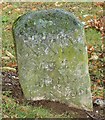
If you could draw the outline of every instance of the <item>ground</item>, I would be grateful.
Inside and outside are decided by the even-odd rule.
[[[14,118],[35,117],[40,118],[53,117],[51,118],[58,117],[56,118],[63,117],[68,117],[85,118],[89,117],[93,119],[104,119],[103,109],[105,109],[99,105],[95,104],[94,105],[94,111],[92,112],[71,108],[64,104],[61,104],[58,102],[55,103],[50,101],[36,101],[38,102],[24,100],[24,96],[21,87],[19,83],[18,73],[18,69],[15,52],[15,48],[13,40],[12,31],[12,25],[15,20],[21,15],[32,10],[39,10],[53,8],[61,8],[74,13],[78,18],[81,21],[85,24],[85,28],[86,40],[88,49],[89,65],[89,70],[91,81],[91,87],[92,91],[93,103],[97,99],[103,100],[104,98],[103,93],[104,95],[104,90],[105,78],[103,74],[104,69],[105,65],[104,63],[105,61],[105,53],[103,52],[104,48],[103,41],[104,32],[102,27],[103,19],[103,10],[104,4],[102,3],[70,3],[66,2],[62,3],[55,2],[57,3],[45,3],[41,2],[37,3],[38,2],[30,3],[14,3],[10,2],[12,3],[3,3],[2,6],[2,40],[3,38],[2,47],[2,67],[0,67],[1,70],[2,68],[2,89],[3,93],[2,95],[3,100],[2,104],[3,112],[3,118]]]
[[[22,111],[25,115],[24,116],[28,117],[30,116],[26,116],[25,111],[26,113],[27,109],[26,106],[30,105],[31,106],[38,107],[41,107],[40,106],[46,110],[47,108],[49,111],[48,115],[44,114],[44,116],[42,115],[41,117],[65,117],[70,118],[68,117],[79,118],[89,118],[87,117],[94,119],[101,120],[99,119],[104,119],[103,108],[99,106],[94,106],[94,108],[93,112],[91,112],[74,108],[69,107],[65,104],[62,104],[58,102],[47,101],[43,100],[39,101],[29,101],[24,98],[24,95],[22,91],[21,87],[19,83],[19,79],[17,79],[18,75],[16,73],[12,72],[3,72],[3,81],[2,85],[3,93],[3,116],[9,118],[11,114],[12,115],[11,117],[18,116],[16,117],[21,117],[22,115],[20,114]],[[13,103],[17,104],[17,108],[16,108],[12,106]],[[19,113],[11,113],[15,110],[19,112]],[[18,109],[18,105],[20,105],[20,111],[16,109]],[[40,114],[39,115],[39,116],[36,115],[35,117],[40,117]],[[54,114],[52,115],[49,114],[50,112]],[[31,113],[33,111],[32,107],[31,109]],[[24,112],[23,112],[23,109],[22,109],[24,106]],[[14,101],[11,99],[12,97],[14,100]],[[40,108],[40,112],[42,109]],[[28,109],[29,112],[30,109]],[[33,116],[33,115],[31,116],[32,118]],[[30,115],[29,113],[28,115]],[[12,101],[12,104],[11,103]],[[34,114],[35,116],[35,113]]]

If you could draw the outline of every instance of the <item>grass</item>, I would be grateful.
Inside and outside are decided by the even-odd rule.
[[[74,13],[82,22],[86,21],[84,15],[88,15],[90,17],[86,18],[89,19],[89,20],[94,18],[95,15],[98,19],[98,17],[102,16],[102,12],[99,12],[103,9],[100,7],[96,7],[94,3],[75,3],[77,2],[71,3],[66,2],[64,3],[58,3],[57,5],[54,3],[41,3],[43,2],[38,3],[34,2],[35,3],[17,3],[13,2],[15,3],[10,2],[12,3],[3,3],[2,16],[2,37],[3,41],[2,44],[3,56],[6,56],[5,52],[6,50],[13,54],[15,57],[15,48],[13,40],[12,31],[12,25],[15,20],[21,15],[29,11],[34,10],[39,10],[51,8],[61,8]],[[71,117],[64,114],[65,115],[56,115],[49,110],[41,107],[34,107],[27,105],[20,105],[14,101],[14,99],[10,97],[7,97],[7,95],[3,95],[3,102],[2,106],[3,110],[3,117],[6,118],[44,118],[49,117],[47,118],[56,117]],[[101,51],[101,44],[102,46],[101,39],[101,34],[97,30],[90,28],[85,30],[86,35],[86,39],[87,45],[92,45],[97,51]],[[101,72],[100,74],[98,68],[95,73],[93,68],[94,66],[94,65],[91,61],[89,64],[90,74],[93,75],[93,74],[95,75],[95,79],[102,79]],[[16,62],[16,57],[15,59],[5,60],[3,62],[3,66],[7,66],[8,63],[13,62],[11,63]],[[93,89],[93,95],[97,95],[97,94],[102,96],[102,90],[98,90],[94,91]],[[94,86],[94,82],[92,82],[92,86]],[[100,64],[102,63],[98,60],[98,61]],[[98,62],[96,61],[95,61],[96,63]]]
[[[40,107],[34,107],[27,105],[20,105],[15,102],[12,98],[5,96],[3,96],[3,101],[2,108],[3,116],[1,117],[6,118],[46,118],[46,117],[50,118],[55,116],[56,115],[52,114],[50,110]]]
[[[101,33],[95,29],[89,28],[91,29],[85,30],[86,36],[86,40],[88,45],[93,45],[94,46],[101,47],[102,43],[101,42]],[[100,49],[99,48],[99,50],[100,50]]]
[[[2,118],[73,118],[74,115],[75,117],[74,113],[66,114],[66,112],[62,114],[58,114],[52,111],[51,108],[47,109],[42,107],[43,106],[37,107],[28,105],[28,103],[20,104],[16,103],[16,102],[13,98],[9,97],[11,96],[3,95],[2,100]],[[77,114],[76,112],[75,114]]]

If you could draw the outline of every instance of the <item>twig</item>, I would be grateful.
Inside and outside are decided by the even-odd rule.
[[[85,110],[84,110],[87,115],[94,120],[100,120],[89,113]]]

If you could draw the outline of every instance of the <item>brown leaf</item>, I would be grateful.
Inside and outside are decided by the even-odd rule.
[[[94,5],[102,7],[104,6],[104,2],[96,2],[96,4]]]
[[[17,63],[13,63],[11,62],[6,65],[9,67],[16,67],[17,65]]]
[[[94,51],[94,47],[90,45],[88,47],[89,52],[90,51]]]

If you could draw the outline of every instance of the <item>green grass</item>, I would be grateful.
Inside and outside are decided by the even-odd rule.
[[[86,30],[85,29],[86,37],[86,41],[88,45],[91,45],[99,47],[102,45],[101,37],[101,33],[95,29],[91,28],[90,28]]]
[[[3,118],[43,118],[50,117],[48,118],[52,117],[56,116],[55,115],[51,113],[51,111],[41,107],[34,107],[27,105],[20,105],[16,103],[13,99],[9,97],[3,96],[3,102],[2,106]]]
[[[58,114],[52,111],[51,108],[47,109],[42,107],[43,106],[37,107],[29,105],[27,104],[29,103],[20,104],[16,103],[14,99],[9,96],[8,98],[6,95],[3,95],[2,100],[3,98],[2,103],[2,118],[71,118],[76,117],[75,114],[77,115],[77,113],[74,113],[66,114],[66,112],[62,114]]]

